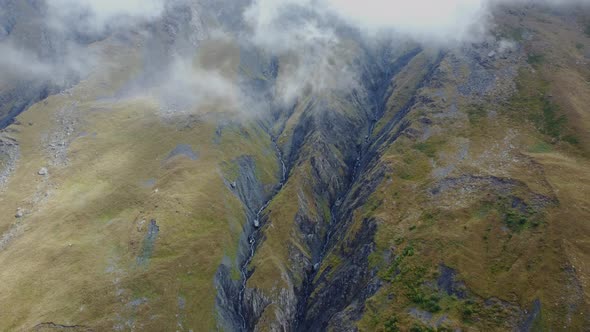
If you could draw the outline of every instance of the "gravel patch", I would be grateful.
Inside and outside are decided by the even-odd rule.
[[[24,224],[20,220],[18,221],[12,225],[11,226],[7,231],[0,235],[0,252],[7,248],[10,243],[24,232]]]
[[[45,152],[50,156],[50,161],[52,166],[66,166],[68,163],[68,151],[70,144],[78,137],[74,134],[80,122],[77,104],[75,102],[59,110],[54,117],[55,127],[54,131],[47,135],[44,139]]]
[[[13,138],[0,134],[0,192],[4,189],[12,173],[15,171],[17,162],[20,154],[20,149],[18,143]]]

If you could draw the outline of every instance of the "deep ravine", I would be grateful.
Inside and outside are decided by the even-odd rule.
[[[244,309],[245,305],[244,301],[244,297],[250,272],[249,270],[249,266],[256,252],[256,248],[258,243],[257,240],[259,238],[261,226],[261,220],[262,214],[272,201],[274,198],[281,190],[287,180],[287,167],[284,160],[282,151],[281,150],[277,143],[277,138],[271,136],[272,143],[281,167],[281,179],[274,193],[258,210],[254,219],[254,230],[248,237],[248,254],[240,269],[241,279],[241,283],[238,295],[238,315],[241,320],[243,330],[248,332],[248,319]]]
[[[309,298],[313,290],[313,281],[319,272],[322,263],[331,249],[330,244],[333,236],[337,229],[341,215],[341,206],[355,185],[363,167],[363,161],[375,141],[374,134],[374,130],[377,123],[383,116],[385,112],[387,92],[389,84],[394,77],[417,55],[421,52],[421,49],[417,48],[403,55],[392,64],[380,69],[376,86],[366,87],[370,94],[370,103],[372,112],[366,111],[367,121],[369,125],[363,143],[359,148],[357,158],[348,176],[350,180],[346,188],[338,197],[330,208],[330,214],[331,218],[321,248],[319,256],[313,261],[313,269],[305,278],[302,294],[297,310],[296,321],[294,325],[296,330],[301,330],[301,325],[305,318]],[[373,64],[380,63],[371,55],[369,61]],[[384,52],[385,54],[381,57],[386,57],[389,52]]]
[[[348,224],[347,219],[354,206],[348,204],[356,201],[350,196],[357,191],[354,189],[370,170],[378,156],[379,147],[390,143],[396,134],[392,132],[398,127],[404,127],[403,122],[405,116],[416,101],[415,96],[408,101],[392,119],[387,122],[382,130],[375,132],[376,125],[386,114],[387,100],[392,92],[389,88],[392,81],[422,50],[418,48],[408,51],[391,62],[388,51],[371,55],[369,50],[365,60],[368,64],[366,69],[368,101],[364,110],[365,115],[366,132],[359,131],[358,141],[363,143],[356,145],[356,158],[352,160],[346,175],[346,187],[340,188],[340,192],[330,204],[331,215],[320,243],[319,252],[312,257],[312,268],[302,276],[304,280],[302,286],[297,292],[297,304],[294,320],[291,324],[295,330],[304,330],[308,328],[320,328],[324,323],[317,321],[313,314],[308,317],[308,312],[314,304],[309,302],[317,286],[314,283],[324,261],[333,248],[334,243]],[[245,303],[246,299],[247,283],[252,273],[250,266],[261,240],[263,236],[261,224],[265,210],[284,186],[288,176],[288,169],[282,152],[277,143],[277,138],[271,135],[271,139],[281,168],[281,179],[274,191],[263,203],[259,201],[257,206],[251,206],[251,211],[257,211],[251,215],[245,228],[243,254],[239,268],[240,278],[227,300],[233,302],[234,314],[233,326],[235,330],[248,331],[253,328],[249,303]],[[441,59],[431,63],[431,70],[423,78],[425,82]],[[415,94],[424,82],[414,89]],[[368,191],[362,195],[369,195]]]
[[[354,189],[364,177],[365,172],[369,172],[378,155],[378,151],[382,146],[393,142],[405,127],[403,122],[413,105],[417,102],[416,95],[421,87],[427,84],[443,57],[443,53],[439,54],[431,65],[427,73],[416,87],[413,96],[387,124],[384,129],[376,133],[375,128],[376,123],[382,119],[386,112],[386,104],[389,96],[387,87],[401,69],[407,65],[421,50],[415,49],[401,57],[392,64],[390,68],[386,68],[379,80],[378,89],[372,89],[371,101],[374,106],[373,114],[367,114],[369,123],[368,132],[363,144],[359,147],[358,157],[351,171],[349,184],[331,207],[331,219],[322,246],[320,254],[314,262],[314,268],[305,278],[303,290],[298,307],[295,325],[297,331],[321,330],[326,327],[319,326],[314,322],[307,321],[306,315],[310,305],[311,295],[315,290],[314,281],[318,275],[321,265],[333,248],[333,239],[347,225],[343,225],[354,208],[350,203],[356,199],[350,195],[359,193]],[[396,133],[391,132],[397,127]]]

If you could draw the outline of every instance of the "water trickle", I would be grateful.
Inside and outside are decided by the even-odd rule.
[[[240,271],[241,271],[242,283],[238,295],[238,314],[242,322],[243,331],[248,329],[248,321],[244,309],[244,300],[249,274],[249,270],[248,268],[254,256],[257,245],[256,239],[261,226],[260,222],[262,214],[270,204],[274,198],[280,191],[286,182],[287,174],[287,168],[283,158],[283,154],[274,137],[273,136],[272,142],[278,159],[281,165],[281,179],[274,194],[260,207],[255,216],[253,222],[255,229],[248,237],[249,248],[248,249],[248,256],[242,265]]]

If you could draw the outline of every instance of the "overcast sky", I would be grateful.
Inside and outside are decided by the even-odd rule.
[[[417,37],[455,41],[476,36],[485,28],[489,18],[490,7],[499,2],[513,3],[527,0],[252,0],[252,4],[243,15],[252,23],[265,27],[281,16],[286,8],[296,6],[307,9],[321,15],[335,15],[364,30],[390,29]],[[108,24],[124,23],[126,19],[155,19],[164,11],[166,1],[184,1],[182,0],[47,0],[54,19],[67,22],[80,13],[90,14],[84,17],[85,23],[90,27],[99,29]],[[529,2],[561,4],[590,2],[590,0],[528,0]],[[200,0],[186,0],[198,3]]]

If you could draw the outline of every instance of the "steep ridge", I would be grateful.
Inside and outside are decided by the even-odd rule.
[[[479,300],[459,281],[451,281],[451,285],[430,288],[430,284],[446,285],[446,279],[458,280],[457,271],[444,265],[448,258],[440,257],[428,267],[418,267],[441,277],[429,282],[422,272],[413,276],[398,266],[405,256],[413,255],[418,241],[392,235],[390,221],[392,208],[417,215],[421,223],[430,223],[439,218],[443,223],[448,212],[409,212],[403,205],[393,208],[381,196],[385,188],[403,186],[412,181],[416,199],[422,200],[420,191],[442,181],[460,181],[467,186],[482,186],[477,182],[488,181],[495,184],[477,189],[478,194],[497,195],[502,202],[507,194],[511,205],[535,225],[534,219],[558,204],[557,199],[546,186],[535,188],[516,171],[508,173],[502,168],[482,168],[478,171],[462,171],[476,176],[469,180],[455,180],[450,174],[463,174],[453,166],[428,166],[443,163],[445,140],[453,141],[453,130],[460,130],[462,139],[479,144],[479,138],[473,131],[463,132],[459,128],[480,128],[483,108],[494,109],[483,114],[506,114],[501,110],[511,107],[513,95],[518,92],[519,68],[530,66],[530,50],[522,43],[502,52],[502,30],[496,40],[467,46],[460,50],[426,52],[412,49],[390,61],[364,54],[360,63],[369,65],[363,72],[363,81],[369,84],[339,99],[347,101],[331,109],[325,97],[314,96],[296,107],[295,115],[301,114],[286,150],[291,152],[290,162],[293,166],[289,180],[264,213],[268,219],[262,229],[264,236],[251,264],[253,273],[247,284],[248,330],[285,330],[319,331],[329,329],[349,331],[357,320],[366,320],[366,302],[374,297],[383,302],[397,301],[398,297],[390,294],[385,301],[379,291],[392,288],[395,293],[400,282],[414,283],[408,296],[415,305],[408,304],[404,312],[384,319],[386,327],[399,325],[426,328],[463,327],[470,323],[492,329],[515,327],[528,331],[535,324],[549,324],[551,317],[540,323],[538,300],[522,303],[490,297]],[[446,296],[456,296],[466,312],[478,310],[480,323],[471,323],[471,313],[463,313],[463,318],[448,318],[456,309],[439,309]],[[511,219],[515,212],[500,209],[500,213],[511,233],[508,237],[521,236]],[[508,318],[505,322],[489,322],[489,316],[500,313]],[[349,135],[347,120],[356,121],[357,135]],[[469,143],[460,143],[459,159],[469,153]],[[383,248],[383,231],[389,236],[391,251]],[[330,112],[341,112],[338,119],[330,118],[330,127],[324,124]],[[425,203],[435,211],[438,199],[436,195]],[[335,152],[343,158],[336,162],[325,158]],[[497,305],[502,309],[474,309],[480,302],[487,308]],[[492,175],[489,181],[477,178],[480,172]],[[283,195],[298,198],[297,204],[284,200]],[[533,130],[520,128],[525,135],[535,135]],[[499,160],[512,149],[509,144],[508,150],[497,154]],[[393,248],[406,243],[403,254]],[[526,169],[531,159],[516,167]],[[408,165],[400,169],[398,157]],[[508,139],[499,135],[497,145]],[[318,106],[329,111],[314,113]],[[364,326],[370,330],[379,329],[376,325]],[[352,106],[357,113],[344,111]],[[347,138],[339,144],[335,137]],[[515,29],[507,23],[502,29]],[[398,316],[408,317],[401,324]],[[538,180],[544,177],[539,172],[535,175]],[[456,149],[454,141],[448,148]],[[496,128],[488,121],[489,128]]]
[[[360,153],[358,162],[353,171],[352,182],[332,210],[334,221],[329,232],[330,236],[326,239],[324,255],[318,262],[318,266],[322,267],[323,261],[336,247],[343,264],[336,269],[328,268],[318,269],[309,279],[312,285],[307,297],[302,300],[305,306],[301,313],[302,317],[298,327],[300,331],[325,330],[333,316],[339,313],[355,301],[360,305],[378,289],[380,282],[376,277],[375,271],[370,271],[368,259],[374,248],[373,238],[376,231],[375,221],[367,219],[355,232],[354,237],[350,236],[354,211],[365,205],[388,171],[379,164],[379,150],[383,151],[398,138],[409,125],[404,120],[409,111],[416,106],[417,99],[415,94],[375,137],[371,131],[365,147]],[[419,83],[415,88],[415,93],[430,82],[443,57],[443,54],[436,56],[423,77],[419,78]],[[391,95],[376,95],[375,104],[382,105],[377,114],[383,114],[386,101]],[[350,323],[350,319],[343,313],[334,324],[345,326]],[[385,83],[396,78],[394,73]],[[419,52],[411,50],[410,55],[414,56]],[[406,66],[409,61],[403,60]],[[378,116],[374,122],[380,121]],[[320,276],[317,271],[322,271]]]
[[[351,185],[356,181],[370,141],[371,129],[384,111],[383,106],[387,97],[386,92],[391,81],[421,50],[412,49],[408,51],[398,50],[395,58],[389,50],[378,54],[379,62],[374,62],[375,56],[367,56],[360,62],[374,73],[366,72],[364,77],[373,84],[342,98],[346,99],[346,104],[335,104],[341,107],[351,105],[358,108],[357,113],[343,114],[357,119],[365,124],[357,125],[366,128],[365,132],[356,130],[343,119],[342,115],[338,118],[331,117],[326,119],[330,112],[342,112],[337,109],[333,111],[319,108],[320,112],[314,111],[319,107],[326,107],[328,102],[312,98],[304,107],[298,106],[302,110],[301,121],[293,131],[290,150],[291,151],[290,164],[300,166],[306,164],[310,167],[307,180],[315,181],[307,187],[313,194],[305,199],[322,200],[319,206],[309,207],[310,201],[299,202],[306,208],[300,208],[296,215],[298,232],[302,232],[303,239],[301,244],[306,248],[304,252],[293,252],[301,249],[292,248],[288,250],[289,260],[300,267],[292,272],[301,284],[290,290],[282,290],[278,300],[288,307],[276,309],[288,316],[290,321],[278,323],[297,328],[299,316],[305,308],[307,299],[311,292],[310,284],[331,244],[331,236],[339,223],[341,205],[350,191]],[[256,323],[257,318],[265,314],[265,308],[275,305],[272,300],[263,295],[252,295],[247,304],[261,306],[252,308],[248,317],[251,317],[250,330]],[[334,148],[345,156],[343,161],[338,162],[327,159]],[[300,186],[292,180],[299,174],[291,174],[283,191],[293,190],[288,186]],[[319,217],[313,208],[330,212]],[[269,216],[268,224],[273,225],[273,217]],[[375,69],[376,63],[382,63],[383,67]],[[293,257],[306,257],[302,261]],[[270,204],[269,210],[273,209],[274,202]],[[343,162],[344,167],[336,165]],[[366,55],[372,54],[366,49]],[[266,245],[263,238],[262,246]],[[265,234],[267,239],[271,235]],[[257,293],[249,289],[250,293]]]
[[[35,66],[34,59],[38,58],[48,62],[59,64],[63,49],[68,39],[75,38],[75,36],[65,36],[51,32],[43,23],[46,13],[46,7],[41,3],[10,0],[2,0],[0,4],[0,42],[16,45],[30,51],[34,58],[28,60],[34,63],[29,64]],[[3,75],[0,79],[0,128],[4,128],[13,122],[14,118],[29,107],[53,94],[73,85],[79,80],[75,72],[63,68],[62,72],[53,74],[62,78],[54,79],[50,77],[31,77],[28,72],[11,72],[11,68],[3,68]],[[15,55],[2,48],[3,52],[6,52],[5,57],[14,57]]]

